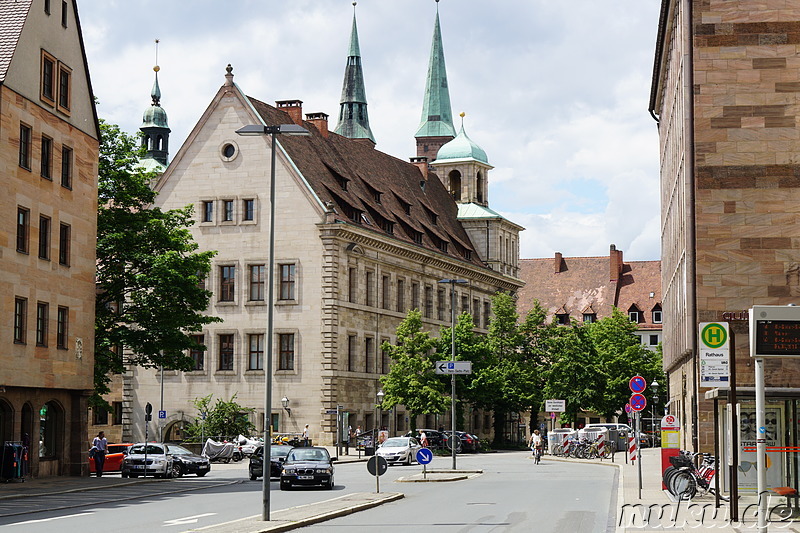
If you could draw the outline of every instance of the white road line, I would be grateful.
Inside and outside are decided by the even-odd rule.
[[[164,521],[164,525],[167,526],[184,525],[188,524],[197,523],[199,518],[216,515],[218,513],[206,513],[204,514],[196,515],[188,517],[183,518]]]
[[[71,518],[90,515],[94,514],[94,512],[85,512],[71,515],[67,515],[43,519],[32,520],[10,524],[7,526],[16,526],[29,524],[46,522],[58,520],[67,518]]]

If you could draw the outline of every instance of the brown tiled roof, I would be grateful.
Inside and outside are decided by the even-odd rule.
[[[0,83],[4,82],[13,56],[15,51],[25,22],[33,0],[0,0]]]
[[[526,284],[519,292],[518,311],[523,316],[532,308],[535,298],[550,315],[568,313],[575,320],[582,321],[584,313],[595,313],[599,319],[610,315],[614,305],[626,313],[632,305],[636,305],[643,313],[644,322],[639,322],[640,329],[661,329],[661,324],[652,324],[652,310],[661,305],[661,272],[660,261],[642,261],[624,262],[617,281],[611,279],[611,261],[609,257],[563,257],[560,261],[560,271],[556,273],[556,257],[520,260],[520,277]]]
[[[311,122],[303,122],[303,126],[311,132],[311,137],[282,136],[278,140],[314,191],[323,203],[332,202],[335,207],[337,220],[343,223],[355,224],[375,232],[477,265],[483,265],[468,235],[457,218],[458,207],[437,176],[430,172],[426,180],[419,169],[414,165],[374,149],[373,145],[363,140],[355,140],[330,132],[324,137]],[[247,97],[267,125],[292,124],[290,116],[285,112],[251,97]],[[468,260],[459,252],[458,247],[465,248],[472,256]],[[414,243],[413,232],[419,232],[422,244]],[[381,219],[393,225],[393,233],[389,233]],[[447,252],[442,251],[437,241],[447,242]],[[404,203],[410,204],[410,214],[406,213]],[[362,216],[350,218],[355,212]]]

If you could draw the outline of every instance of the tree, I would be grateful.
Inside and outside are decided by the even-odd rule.
[[[383,343],[382,348],[393,361],[390,372],[379,379],[385,395],[381,407],[385,410],[390,409],[396,405],[403,404],[410,413],[411,430],[416,430],[416,415],[438,413],[446,409],[448,401],[444,394],[445,387],[442,381],[434,372],[434,359],[430,358],[438,342],[422,330],[421,313],[417,310],[411,310],[396,330],[397,344]]]
[[[547,377],[551,362],[550,351],[553,337],[557,334],[558,326],[552,322],[547,323],[547,311],[540,304],[538,300],[534,300],[533,306],[526,316],[519,329],[522,340],[521,350],[524,358],[534,370],[532,391],[533,395],[530,413],[530,432],[538,428],[538,414],[543,409],[545,386]]]
[[[101,121],[102,142],[100,148],[98,187],[97,286],[95,332],[95,390],[90,402],[97,407],[108,406],[101,396],[109,391],[110,374],[123,372],[125,364],[191,371],[193,363],[187,352],[191,348],[203,348],[192,340],[191,334],[202,330],[203,325],[220,320],[203,314],[211,295],[202,285],[215,252],[199,252],[188,229],[193,223],[192,206],[165,211],[151,206],[157,194],[149,185],[155,174],[145,172],[137,166],[142,153],[135,138],[122,132],[118,127]],[[129,352],[123,362],[122,346]]]
[[[635,334],[637,327],[628,317],[617,308],[614,308],[611,316],[606,317],[588,326],[588,332],[597,356],[598,371],[605,376],[604,386],[596,402],[589,407],[603,416],[610,417],[622,410],[630,397],[629,380],[636,375],[642,375],[650,384],[654,379],[666,383],[661,361],[660,352],[649,350],[641,344],[640,337]]]
[[[239,435],[249,436],[255,431],[255,427],[250,421],[248,416],[254,409],[244,407],[237,403],[235,393],[228,402],[218,398],[212,407],[213,394],[192,401],[201,416],[193,421],[186,429],[190,441],[199,442],[202,436],[221,437],[235,437]]]

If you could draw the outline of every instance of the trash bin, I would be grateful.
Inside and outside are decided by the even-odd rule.
[[[364,448],[365,456],[374,456],[375,454],[375,447],[372,445],[366,445]]]

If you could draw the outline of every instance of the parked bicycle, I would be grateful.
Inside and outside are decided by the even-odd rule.
[[[670,493],[680,500],[690,500],[696,496],[714,492],[713,482],[716,471],[716,458],[710,454],[681,451],[680,455],[669,458],[671,466],[666,469],[663,476],[663,481]],[[695,462],[698,457],[702,457],[702,462],[698,468]],[[720,495],[721,500],[727,501],[728,497]]]

